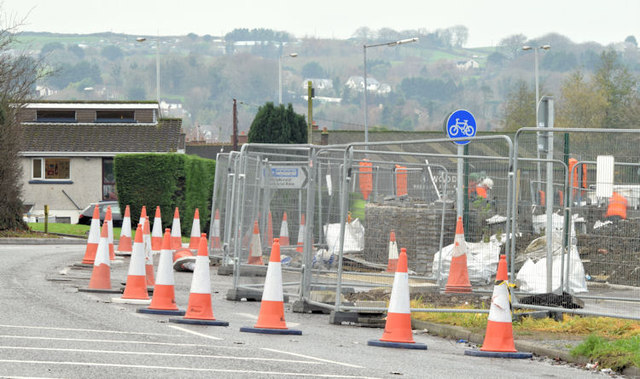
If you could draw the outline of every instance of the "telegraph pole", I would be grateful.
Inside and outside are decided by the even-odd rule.
[[[233,100],[233,133],[232,137],[233,151],[238,151],[238,127],[237,122],[238,124],[237,113],[237,103],[235,97]]]

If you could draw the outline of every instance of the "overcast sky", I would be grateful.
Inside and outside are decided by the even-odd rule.
[[[357,28],[365,26],[375,30],[385,27],[398,30],[423,28],[429,31],[461,24],[469,29],[468,47],[493,46],[506,36],[521,33],[531,39],[552,32],[563,34],[575,42],[595,41],[604,45],[622,41],[631,34],[640,42],[640,0],[436,0],[400,0],[396,1],[356,0],[327,0],[315,1],[293,0],[200,0],[171,1],[167,0],[2,0],[2,12],[24,20],[21,31],[43,31],[65,33],[93,33],[106,31],[137,35],[184,35],[188,33],[222,35],[236,28],[268,28],[292,33],[297,37],[310,37],[343,39],[351,37]]]

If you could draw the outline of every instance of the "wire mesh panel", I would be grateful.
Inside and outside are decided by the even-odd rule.
[[[640,137],[639,130],[589,129],[554,129],[552,143],[543,144],[533,128],[524,128],[515,136],[517,177],[523,179],[516,186],[520,201],[513,210],[514,224],[519,232],[513,251],[515,256],[513,268],[519,293],[517,306],[550,309],[562,308],[566,312],[636,318],[640,318],[640,253],[640,215],[638,211],[640,188],[640,152],[637,148]],[[534,157],[536,149],[540,149],[540,160]],[[547,232],[548,228],[555,231],[551,237]],[[546,249],[547,254],[539,254]]]

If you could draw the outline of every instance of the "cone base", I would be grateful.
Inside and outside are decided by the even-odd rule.
[[[148,305],[151,303],[151,299],[136,299],[116,298],[112,298],[111,301],[113,303],[125,304],[144,305]]]
[[[95,293],[103,293],[118,294],[122,292],[118,289],[104,289],[86,288],[78,288],[79,293],[80,292]]]
[[[162,315],[184,316],[186,312],[183,310],[163,310],[157,309],[143,308],[139,308],[141,309],[137,309],[137,313],[151,314]]]
[[[472,287],[460,286],[446,286],[445,289],[445,293],[472,293]]]
[[[413,349],[422,350],[427,350],[427,345],[422,343],[411,343],[391,342],[376,340],[369,340],[367,343],[368,346],[386,347],[395,348]]]
[[[122,252],[118,251],[114,254],[117,256],[122,257],[127,257],[132,255],[132,252]]]
[[[276,329],[266,328],[246,327],[241,327],[240,332],[258,333],[267,334],[291,335],[302,335],[302,331],[294,329]]]
[[[178,319],[174,318],[170,318],[168,322],[187,324],[196,325],[219,326],[229,326],[229,322],[216,320],[206,320],[192,319],[182,318]]]
[[[466,355],[479,357],[496,358],[526,359],[532,358],[532,353],[520,352],[495,352],[491,351],[471,350],[465,350],[464,353]]]

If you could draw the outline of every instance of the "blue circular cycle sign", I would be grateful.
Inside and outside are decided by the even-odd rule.
[[[468,110],[460,109],[451,113],[447,118],[444,125],[447,136],[450,138],[475,137],[477,130],[476,121],[473,115]],[[470,140],[458,140],[452,142],[459,145],[469,144]]]

